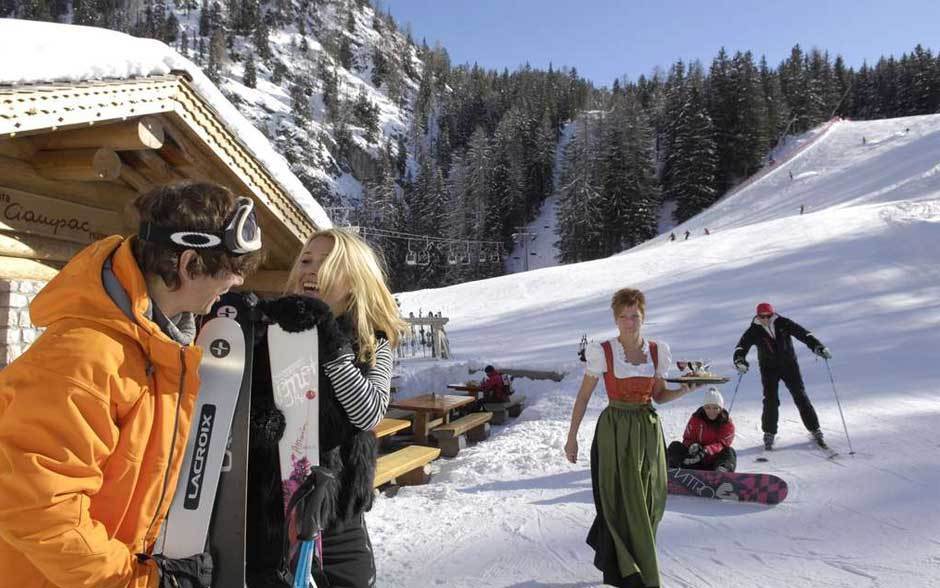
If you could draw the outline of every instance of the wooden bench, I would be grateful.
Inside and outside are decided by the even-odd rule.
[[[392,435],[398,432],[411,427],[411,423],[407,420],[391,418],[386,417],[372,430],[378,439]]]
[[[493,413],[492,423],[497,425],[505,423],[509,417],[518,417],[521,413],[524,407],[525,396],[520,394],[512,394],[507,402],[492,402],[484,403],[484,408],[488,411]]]
[[[489,422],[493,416],[490,412],[478,412],[469,414],[446,424],[441,425],[432,430],[431,434],[437,441],[441,449],[442,454],[446,457],[455,457],[462,448],[466,447],[468,441],[476,442],[484,440],[489,436],[490,428]]]
[[[389,454],[378,457],[373,487],[377,488],[386,483],[393,482],[398,485],[419,485],[427,483],[430,478],[430,462],[438,458],[442,451],[438,448],[416,445],[411,445]]]

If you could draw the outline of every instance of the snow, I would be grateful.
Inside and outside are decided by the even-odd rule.
[[[0,55],[29,55],[30,59],[4,59],[0,64],[0,84],[16,84],[113,79],[165,75],[178,70],[186,71],[192,78],[192,84],[201,97],[209,104],[232,133],[264,166],[318,227],[333,226],[326,213],[290,169],[286,160],[272,148],[267,138],[246,119],[202,72],[200,68],[160,41],[132,37],[123,33],[99,28],[0,18]],[[258,96],[254,95],[246,98],[258,100]]]
[[[599,385],[580,431],[581,460],[572,466],[562,456],[571,410],[583,369],[575,356],[582,332],[597,341],[616,333],[609,310],[610,293],[622,286],[643,288],[649,304],[646,334],[670,343],[675,359],[705,358],[717,372],[732,375],[731,353],[759,301],[773,301],[779,312],[810,328],[834,353],[831,366],[855,455],[851,457],[826,365],[797,343],[803,376],[828,440],[843,455],[831,462],[812,449],[793,403],[782,387],[778,449],[766,464],[754,462],[761,440],[761,388],[754,355],[734,403],[740,471],[775,473],[789,482],[790,494],[784,503],[770,508],[671,495],[657,538],[664,587],[780,588],[793,586],[926,588],[940,585],[940,511],[936,505],[940,371],[934,350],[940,348],[940,263],[940,115],[867,122],[836,121],[824,131],[805,136],[804,146],[779,156],[773,169],[675,230],[695,229],[689,241],[668,242],[668,235],[611,258],[543,269],[445,288],[399,294],[403,308],[443,310],[454,360],[403,360],[401,396],[443,390],[445,382],[478,378],[481,365],[565,371],[564,381],[516,379],[515,387],[528,398],[521,417],[494,428],[490,439],[434,463],[435,475],[427,486],[403,488],[394,498],[380,497],[367,517],[376,554],[380,586],[525,587],[602,585],[585,537],[594,515],[587,457],[596,419],[607,402]],[[677,439],[702,398],[700,392],[659,407],[667,440]],[[736,378],[722,388],[728,404]]]

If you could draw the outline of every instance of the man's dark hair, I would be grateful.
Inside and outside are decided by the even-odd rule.
[[[484,372],[489,375],[496,371],[494,367],[492,365],[488,365],[484,368]]]
[[[237,197],[228,189],[219,185],[203,182],[181,182],[158,187],[138,197],[133,203],[139,217],[139,222],[149,222],[156,225],[194,231],[221,232],[237,208]],[[136,238],[133,245],[134,256],[143,274],[159,275],[170,289],[177,289],[180,285],[178,275],[180,255],[186,248]],[[260,251],[241,255],[235,255],[223,250],[192,250],[196,252],[196,258],[192,260],[186,270],[194,276],[215,276],[225,271],[244,277],[256,270],[264,259]]]

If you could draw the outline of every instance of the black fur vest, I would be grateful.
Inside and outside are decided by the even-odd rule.
[[[277,441],[283,432],[283,421],[274,403],[268,351],[267,337],[261,334],[256,340],[253,361],[251,408],[251,429],[248,472],[246,542],[248,582],[252,588],[271,584],[261,579],[284,566],[283,555],[285,526],[284,505]],[[320,465],[329,468],[339,481],[337,495],[333,501],[337,509],[325,520],[326,529],[358,516],[371,508],[377,449],[376,438],[372,432],[358,430],[349,421],[342,407],[335,397],[332,387],[321,366],[319,379],[320,441]],[[338,325],[351,341],[356,342],[350,321],[344,316],[337,320]],[[365,374],[369,366],[356,363],[357,367]]]

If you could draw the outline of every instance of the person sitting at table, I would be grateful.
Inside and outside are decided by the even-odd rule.
[[[491,365],[487,365],[484,370],[486,376],[481,383],[480,390],[483,393],[482,402],[505,402],[509,400],[509,392],[508,387],[504,381],[502,374]]]

